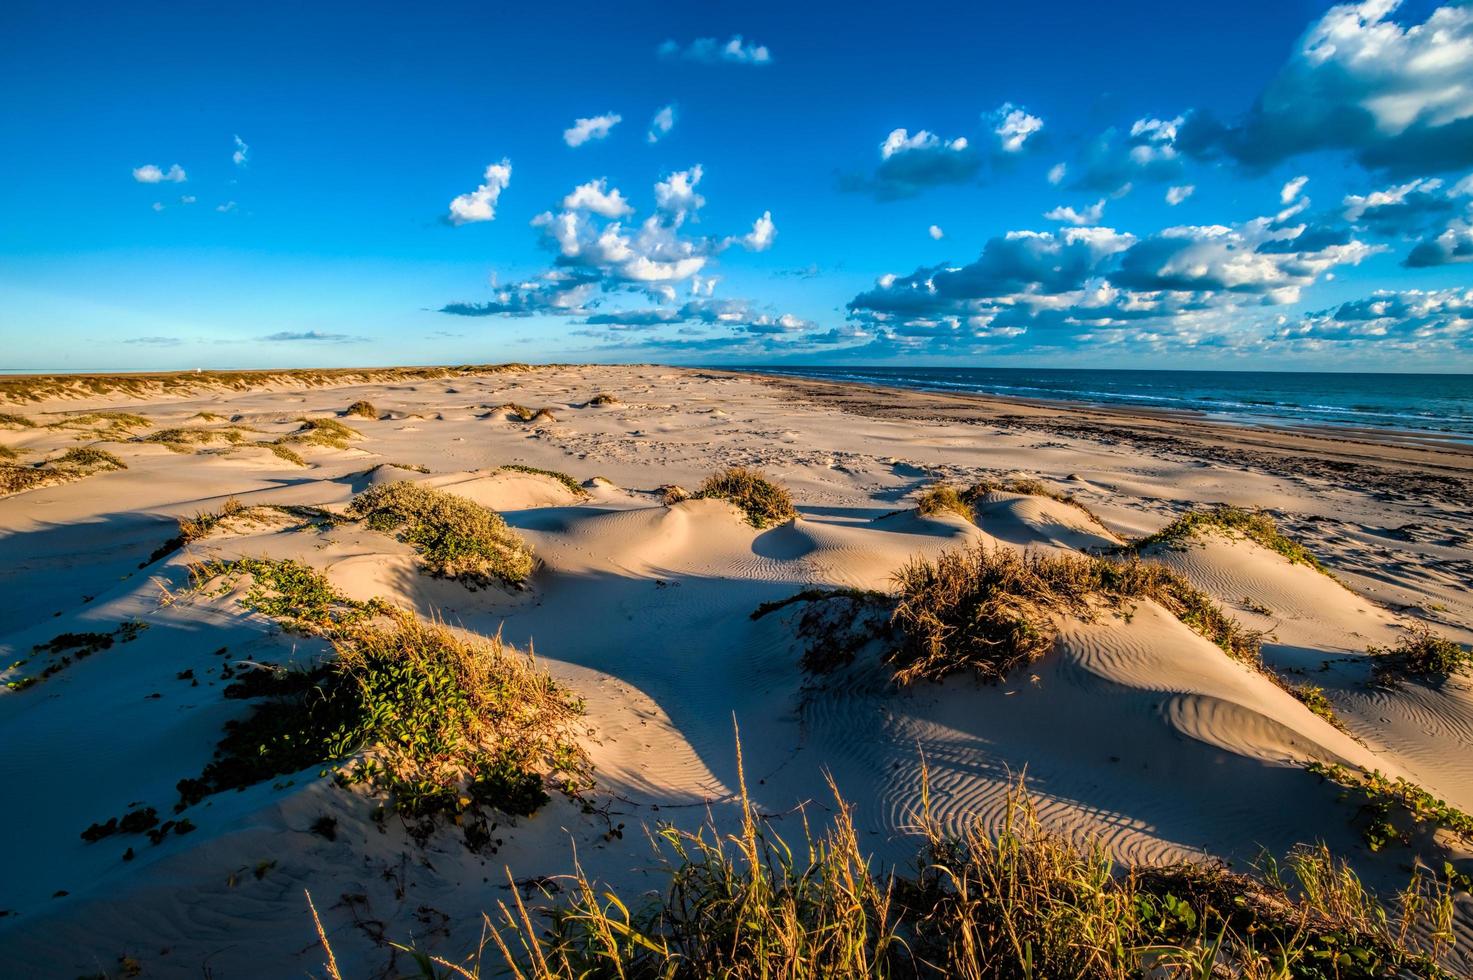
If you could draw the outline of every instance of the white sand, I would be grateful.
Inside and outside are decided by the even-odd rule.
[[[6,408],[49,422],[57,412],[109,406],[180,426],[205,409],[276,435],[365,398],[388,417],[342,419],[364,435],[347,451],[305,447],[305,470],[252,447],[183,455],[152,444],[105,442],[128,469],[0,499],[0,661],[7,665],[64,631],[109,631],[134,618],[150,628],[18,694],[0,690],[0,830],[8,850],[0,885],[0,948],[11,975],[60,976],[115,970],[119,955],[137,958],[148,976],[300,976],[321,962],[302,892],[310,888],[349,976],[382,970],[394,953],[383,941],[417,942],[458,958],[480,937],[479,912],[508,897],[507,880],[568,872],[574,848],[586,869],[633,892],[657,884],[641,825],[727,820],[735,774],[733,720],[740,725],[749,786],[760,808],[797,836],[796,805],[821,820],[830,771],[880,859],[907,860],[923,751],[943,820],[996,819],[1008,783],[1024,768],[1049,825],[1071,834],[1101,834],[1122,858],[1158,862],[1210,855],[1238,862],[1322,838],[1382,888],[1400,882],[1407,853],[1367,853],[1336,790],[1301,769],[1309,761],[1337,762],[1409,777],[1456,805],[1473,810],[1473,694],[1465,683],[1368,690],[1365,647],[1390,642],[1409,619],[1399,603],[1436,604],[1448,633],[1467,641],[1473,603],[1451,560],[1469,557],[1459,543],[1401,544],[1393,559],[1369,560],[1367,537],[1414,521],[1435,522],[1439,503],[1392,501],[1352,488],[1071,437],[936,418],[897,421],[803,403],[753,379],[663,368],[560,368],[439,381],[149,400],[101,399]],[[225,660],[308,661],[322,644],[281,633],[228,598],[160,604],[161,587],[181,588],[189,559],[243,556],[294,557],[322,570],[350,596],[378,596],[525,647],[587,700],[597,782],[592,816],[559,799],[532,818],[501,825],[497,853],[473,855],[448,831],[421,848],[391,822],[384,832],[367,819],[369,802],[309,772],[209,798],[186,813],[199,829],[152,847],[142,836],[83,843],[79,831],[142,800],[167,814],[179,779],[200,773],[225,723],[247,707],[220,697]],[[1264,659],[1327,689],[1348,735],[1148,602],[1128,616],[1066,622],[1055,652],[996,688],[963,678],[896,691],[869,661],[815,682],[800,670],[795,607],[752,621],[754,607],[813,584],[883,589],[900,564],[978,540],[1060,553],[1107,545],[1163,525],[1175,508],[1226,501],[1353,523],[1356,531],[1314,544],[1344,584],[1248,542],[1218,538],[1159,554],[1253,627],[1272,631]],[[360,526],[293,531],[288,520],[236,525],[141,569],[181,516],[216,508],[232,494],[244,503],[341,506],[366,487],[392,479],[417,479],[501,511],[543,562],[526,591],[473,590],[421,575],[411,548]],[[661,484],[695,485],[718,466],[756,465],[793,490],[802,518],[760,533],[720,500],[660,504]],[[978,523],[915,514],[910,497],[940,476],[962,479],[985,473],[1037,475],[1078,496],[1110,525],[1049,499],[995,493],[978,505]],[[75,444],[73,431],[0,430],[0,440],[40,456]],[[585,499],[548,477],[495,470],[510,462],[561,470],[592,484]],[[499,408],[508,402],[550,409],[556,420],[523,423]],[[324,813],[340,820],[336,843],[307,830]],[[620,397],[616,406],[584,405],[604,390]]]

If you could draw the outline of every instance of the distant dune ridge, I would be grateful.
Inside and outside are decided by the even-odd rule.
[[[1473,938],[1473,678],[1466,646],[1473,638],[1473,455],[1447,446],[1216,426],[1198,421],[671,367],[492,366],[0,379],[0,779],[12,802],[0,815],[9,850],[0,884],[0,948],[15,975],[412,975],[409,948],[443,959],[441,974],[496,976],[508,954],[531,976],[566,976],[599,963],[600,923],[637,929],[644,941],[610,945],[632,975],[697,976],[799,956],[821,975],[1025,975],[1007,929],[1026,929],[1037,975],[1133,976],[1215,962],[1231,976],[1272,976],[1269,950],[1282,940],[1325,976],[1468,975]],[[1000,874],[1034,891],[1026,903],[957,902],[958,881],[984,896]],[[674,877],[711,912],[699,923],[652,904]],[[1393,909],[1384,924],[1336,871],[1341,859]],[[547,908],[577,909],[561,947],[541,939]],[[1273,875],[1238,876],[1265,855],[1291,858]],[[1335,880],[1332,898],[1303,901],[1297,884]],[[1114,930],[1097,949],[1071,939],[1087,927]],[[1392,900],[1413,876],[1420,906]],[[915,872],[917,854],[956,873]],[[807,839],[827,842],[811,869]]]

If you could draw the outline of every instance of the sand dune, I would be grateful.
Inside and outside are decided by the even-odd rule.
[[[955,828],[977,816],[996,821],[1014,776],[1025,770],[1047,824],[1072,835],[1099,834],[1122,859],[1161,862],[1205,854],[1240,862],[1308,840],[1327,840],[1378,887],[1399,883],[1405,854],[1368,852],[1335,788],[1305,771],[1306,763],[1334,763],[1409,778],[1460,807],[1473,808],[1473,698],[1466,681],[1372,689],[1366,647],[1392,642],[1412,615],[1366,591],[1358,571],[1337,580],[1249,542],[1216,535],[1150,552],[1267,636],[1263,658],[1288,683],[1309,679],[1325,689],[1347,731],[1316,715],[1269,676],[1237,662],[1153,602],[1064,622],[1053,652],[997,687],[963,677],[897,689],[872,642],[851,667],[815,678],[801,668],[800,605],[753,620],[756,607],[812,586],[884,591],[900,565],[972,544],[1064,554],[1099,551],[1162,525],[1179,502],[1258,504],[1289,515],[1323,511],[1317,491],[1247,467],[1211,467],[1072,437],[1042,450],[1028,430],[984,431],[961,420],[875,418],[793,401],[755,379],[660,368],[552,368],[447,378],[367,378],[343,387],[291,387],[90,396],[83,405],[142,414],[152,427],[250,425],[268,442],[365,398],[380,416],[343,419],[361,434],[342,447],[302,444],[303,466],[256,446],[211,442],[180,452],[118,433],[91,439],[128,467],[0,498],[0,647],[7,681],[36,674],[60,656],[37,649],[66,633],[102,633],[116,639],[22,691],[0,691],[0,780],[17,803],[0,811],[11,854],[0,887],[0,942],[16,976],[97,972],[135,955],[150,975],[287,976],[317,963],[301,890],[312,889],[344,966],[360,975],[390,962],[389,938],[461,953],[479,937],[479,912],[507,894],[505,881],[568,871],[573,847],[589,872],[639,891],[651,861],[639,825],[732,820],[734,722],[741,727],[748,782],[758,808],[797,830],[796,806],[824,799],[823,774],[831,773],[878,857],[907,860],[925,758],[938,819]],[[189,563],[241,557],[293,559],[320,571],[350,599],[382,598],[429,618],[525,647],[586,702],[596,785],[585,809],[565,800],[497,828],[495,853],[472,854],[448,827],[421,846],[393,823],[374,824],[369,800],[307,770],[188,807],[192,833],[83,842],[80,831],[141,801],[165,811],[245,706],[221,695],[229,674],[257,663],[307,665],[327,652],[322,639],[287,633],[228,594],[187,594]],[[530,544],[538,564],[525,588],[477,587],[428,576],[413,544],[359,522],[334,522],[357,492],[401,480],[419,482],[495,510]],[[659,486],[688,486],[722,465],[757,465],[792,490],[799,517],[761,530],[724,499],[659,500]],[[1051,498],[994,492],[975,501],[975,518],[918,515],[910,498],[938,478],[963,480],[1003,471],[1033,473],[1069,487],[1106,521]],[[1335,504],[1344,519],[1387,529],[1428,518],[1416,505],[1363,494]],[[178,518],[220,509],[231,497],[252,511],[164,554]],[[33,460],[76,444],[73,430],[38,428],[2,436]],[[1438,592],[1444,629],[1466,641],[1473,608]],[[1412,591],[1422,554],[1412,541],[1385,573]],[[1355,538],[1320,551],[1330,570],[1356,567]],[[501,407],[513,400],[555,415],[527,422]],[[336,841],[310,831],[322,816],[337,820]],[[615,393],[618,404],[589,405],[598,392]],[[25,405],[39,419],[63,404]]]

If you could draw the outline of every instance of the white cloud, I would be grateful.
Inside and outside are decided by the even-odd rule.
[[[1175,206],[1180,204],[1192,195],[1195,191],[1195,185],[1176,185],[1168,188],[1165,194],[1165,200],[1168,205]]]
[[[1290,204],[1299,196],[1309,179],[1307,175],[1300,175],[1290,180],[1284,184],[1280,192],[1280,199],[1283,204]]]
[[[215,210],[221,213],[228,213],[237,210],[237,205],[235,201],[231,200],[217,206]]]
[[[589,118],[578,118],[572,126],[563,132],[564,142],[570,147],[580,146],[592,140],[598,140],[607,137],[614,126],[623,120],[621,116],[615,112]]]
[[[163,182],[181,183],[187,179],[186,173],[180,165],[174,164],[166,171],[153,164],[149,164],[133,169],[132,175],[136,182],[151,184]]]
[[[672,39],[662,43],[657,50],[660,56],[667,58],[680,58],[710,64],[724,63],[760,66],[770,64],[772,59],[769,49],[765,46],[745,41],[741,35],[734,35],[724,43],[713,37],[697,38],[684,47]]]
[[[249,146],[238,135],[234,135],[235,150],[232,155],[232,159],[234,164],[239,167],[244,167],[248,161]]]
[[[583,210],[590,211],[611,219],[626,216],[633,213],[634,209],[616,188],[608,191],[606,178],[600,178],[577,187],[563,198],[562,206],[565,211]]]
[[[703,167],[699,163],[689,169],[672,173],[663,180],[657,182],[654,187],[657,209],[670,217],[677,227],[690,215],[699,210],[705,203],[705,198],[694,190],[703,177]]]
[[[648,143],[656,143],[673,129],[676,117],[674,104],[670,104],[659,109],[652,118],[647,135]]]
[[[767,211],[754,222],[752,232],[735,240],[749,251],[759,252],[768,250],[771,246],[777,233],[770,211]]]
[[[994,125],[994,133],[998,136],[1002,150],[1008,153],[1016,153],[1022,150],[1027,140],[1034,134],[1042,130],[1044,124],[1042,119],[1011,103],[1005,103],[989,116]]]
[[[449,204],[449,219],[454,225],[494,220],[496,207],[501,193],[509,185],[512,169],[508,159],[504,159],[500,162],[489,165],[484,172],[484,181],[475,191],[457,196]]]
[[[1048,170],[1047,180],[1052,185],[1057,185],[1061,183],[1067,172],[1067,167],[1066,163],[1061,162],[1056,164]]]
[[[182,195],[179,199],[179,203],[185,205],[190,205],[196,203],[197,197],[193,195]]]
[[[925,130],[919,130],[912,137],[905,128],[897,128],[890,133],[881,145],[881,158],[887,160],[899,154],[921,151],[935,150],[943,146],[940,138]],[[959,137],[944,143],[944,149],[955,152],[965,151],[968,147],[968,142],[965,137]]]
[[[1078,210],[1070,206],[1057,206],[1043,215],[1046,220],[1058,221],[1079,226],[1097,225],[1101,220],[1106,201],[1102,198],[1095,203]]]
[[[154,202],[151,206],[152,210],[157,213],[165,210],[165,205],[161,202]]]
[[[937,225],[933,224],[929,227],[928,232],[929,236],[934,240],[941,240],[944,236],[944,231]]]

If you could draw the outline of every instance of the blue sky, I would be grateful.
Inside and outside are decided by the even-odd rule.
[[[1469,371],[1473,361],[1473,6],[1424,2],[1179,4],[756,4],[644,5],[256,4],[225,12],[194,4],[106,5],[21,1],[0,12],[0,369],[118,369],[571,360],[725,363],[871,363]]]

